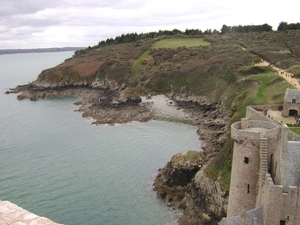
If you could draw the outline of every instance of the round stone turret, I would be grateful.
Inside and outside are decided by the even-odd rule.
[[[263,180],[270,164],[270,157],[276,146],[280,130],[280,126],[273,123],[263,121],[251,120],[244,118],[239,122],[234,123],[231,127],[231,136],[234,140],[234,146],[232,163],[232,167],[230,188],[228,208],[227,213],[227,217],[239,215],[241,213],[251,209],[255,208],[256,197],[258,193],[258,186]]]

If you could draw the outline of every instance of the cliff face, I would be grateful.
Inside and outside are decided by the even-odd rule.
[[[206,224],[216,225],[222,218],[226,216],[228,201],[227,199],[228,195],[228,191],[222,191],[220,185],[219,181],[213,181],[205,176],[204,171],[204,167],[196,173],[194,178],[191,183],[187,185],[187,190],[183,199],[180,205],[184,210],[184,215],[179,219],[180,224],[189,224],[193,225]]]
[[[207,160],[203,153],[190,151],[185,155],[181,153],[174,155],[171,160],[164,168],[160,170],[154,182],[154,189],[157,193],[160,198],[164,199],[169,206],[175,205],[184,198],[185,194],[187,190],[187,185],[191,182],[194,177],[196,173],[204,164]]]
[[[222,190],[219,181],[208,178],[205,174],[206,165],[211,162],[211,160],[220,150],[226,140],[227,127],[229,119],[229,111],[222,106],[215,103],[204,98],[187,97],[177,96],[177,104],[185,108],[198,122],[198,133],[203,144],[203,152],[197,160],[192,161],[184,160],[189,153],[184,154],[180,153],[172,157],[171,161],[163,168],[159,172],[154,182],[154,189],[159,197],[165,200],[166,204],[172,207],[183,209],[183,216],[179,219],[179,223],[184,225],[188,224],[192,225],[207,224],[215,225],[224,217],[226,216],[227,206],[228,190]]]
[[[204,174],[205,165],[208,159],[203,154],[198,152],[198,156],[191,160],[186,159],[191,152],[186,153],[186,155],[179,153],[172,157],[171,161],[162,169],[159,172],[154,182],[154,189],[159,197],[165,200],[166,204],[172,207],[178,207],[183,210],[184,214],[179,220],[179,224],[189,224],[193,225],[206,224],[217,224],[222,218],[226,216],[227,206],[228,202],[226,197],[228,197],[228,192],[221,190],[220,183],[217,181],[213,181],[206,177]]]

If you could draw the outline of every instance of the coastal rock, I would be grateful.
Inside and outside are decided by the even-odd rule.
[[[120,96],[119,94],[118,98],[115,98],[114,101],[118,103],[133,103],[137,104],[141,102],[142,100],[140,96],[139,95],[136,90],[131,90],[133,89],[126,88],[126,89],[121,91]]]
[[[171,160],[164,168],[160,170],[154,182],[154,190],[160,198],[164,199],[169,206],[178,205],[184,197],[187,190],[187,186],[191,181],[194,177],[196,173],[205,163],[207,159],[201,152],[194,151],[190,151],[185,154],[179,153],[173,156]]]
[[[219,181],[213,181],[206,177],[204,173],[204,167],[196,173],[195,177],[192,181],[187,188],[186,194],[181,204],[184,209],[184,213],[179,222],[180,224],[199,225],[203,224],[208,225],[217,225],[222,218],[226,216],[227,207],[228,203],[228,192],[222,191],[220,185]]]
[[[176,207],[176,206],[183,210],[183,214],[179,220],[179,224],[199,225],[204,224],[213,225],[217,225],[220,220],[226,215],[228,200],[227,201],[228,193],[221,190],[219,181],[213,181],[206,177],[204,173],[205,165],[208,159],[200,152],[190,151],[185,154],[179,153],[173,156],[170,162],[168,162],[166,166],[160,170],[154,182],[154,189],[157,193],[157,195],[165,201],[168,206]]]

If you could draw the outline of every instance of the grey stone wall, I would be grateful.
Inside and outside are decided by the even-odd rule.
[[[300,184],[300,142],[290,141],[289,143],[288,141],[287,152],[286,172],[284,178],[286,183],[290,186],[299,186]]]
[[[264,216],[265,220],[264,224],[267,225],[279,224],[281,220],[282,221],[286,221],[288,225],[289,224],[294,224],[292,225],[300,224],[299,208],[298,203],[299,201],[298,188],[293,186],[289,186],[287,193],[282,185],[274,185],[274,184],[269,173],[266,176],[266,181],[267,181],[263,187],[263,193],[262,200],[261,204],[264,205]]]
[[[289,111],[292,110],[296,110],[298,112],[298,116],[299,116],[300,110],[300,104],[298,103],[292,103],[286,102],[283,104],[283,108],[282,115],[285,116],[289,116]]]
[[[10,225],[8,224],[15,225],[27,225],[25,224],[34,225],[60,225],[44,217],[41,217],[30,212],[8,201],[0,201],[0,224],[3,225]]]
[[[234,217],[230,217],[224,218],[217,224],[220,225],[243,225],[243,222],[240,216],[236,216]]]
[[[220,225],[238,224],[239,225],[269,225],[280,224],[280,221],[285,221],[285,224],[297,225],[300,224],[300,199],[299,195],[300,175],[300,136],[290,131],[288,127],[280,124],[264,115],[264,110],[273,109],[279,110],[283,108],[280,104],[276,106],[259,106],[247,107],[247,118],[243,118],[240,122],[234,123],[231,127],[231,133],[232,137],[235,141],[234,146],[229,201],[227,214],[228,218],[221,220]],[[261,169],[260,160],[260,146],[266,146],[261,137],[267,137],[267,164],[270,170],[271,174],[267,173],[264,179],[257,179]],[[249,159],[246,164],[244,160],[246,156]],[[246,189],[247,184],[250,184],[250,188]],[[253,185],[256,189],[250,189]]]
[[[241,216],[237,216],[224,218],[217,224],[220,225],[264,225],[264,219],[263,210],[263,206],[261,206],[254,209],[248,211],[244,213],[242,217]]]
[[[258,207],[252,210],[246,212],[246,219],[245,224],[248,225],[264,225],[264,219],[263,210],[263,206],[259,206],[261,207]]]
[[[261,105],[257,106],[247,106],[246,111],[246,117],[250,119],[251,120],[257,120],[270,122],[278,125],[280,124],[270,118],[264,115],[264,110],[270,110],[268,109],[275,110],[280,110],[282,109],[282,105]]]

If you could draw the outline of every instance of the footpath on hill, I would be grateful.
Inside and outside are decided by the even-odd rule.
[[[295,77],[294,79],[294,74],[286,72],[286,71],[277,67],[262,59],[261,62],[256,64],[256,66],[269,66],[273,69],[277,71],[278,75],[285,79],[286,81],[292,85],[297,89],[300,89],[300,85],[298,80]],[[268,110],[268,115],[273,119],[280,123],[291,124],[295,124],[296,121],[295,121],[294,117],[284,117],[282,116],[282,112],[277,110]]]
[[[285,79],[285,80],[297,89],[299,89],[300,91],[300,86],[299,82],[295,77],[294,79],[294,74],[286,72],[285,70],[281,69],[262,59],[260,63],[254,64],[257,66],[269,66],[273,69],[277,71],[278,75]]]

